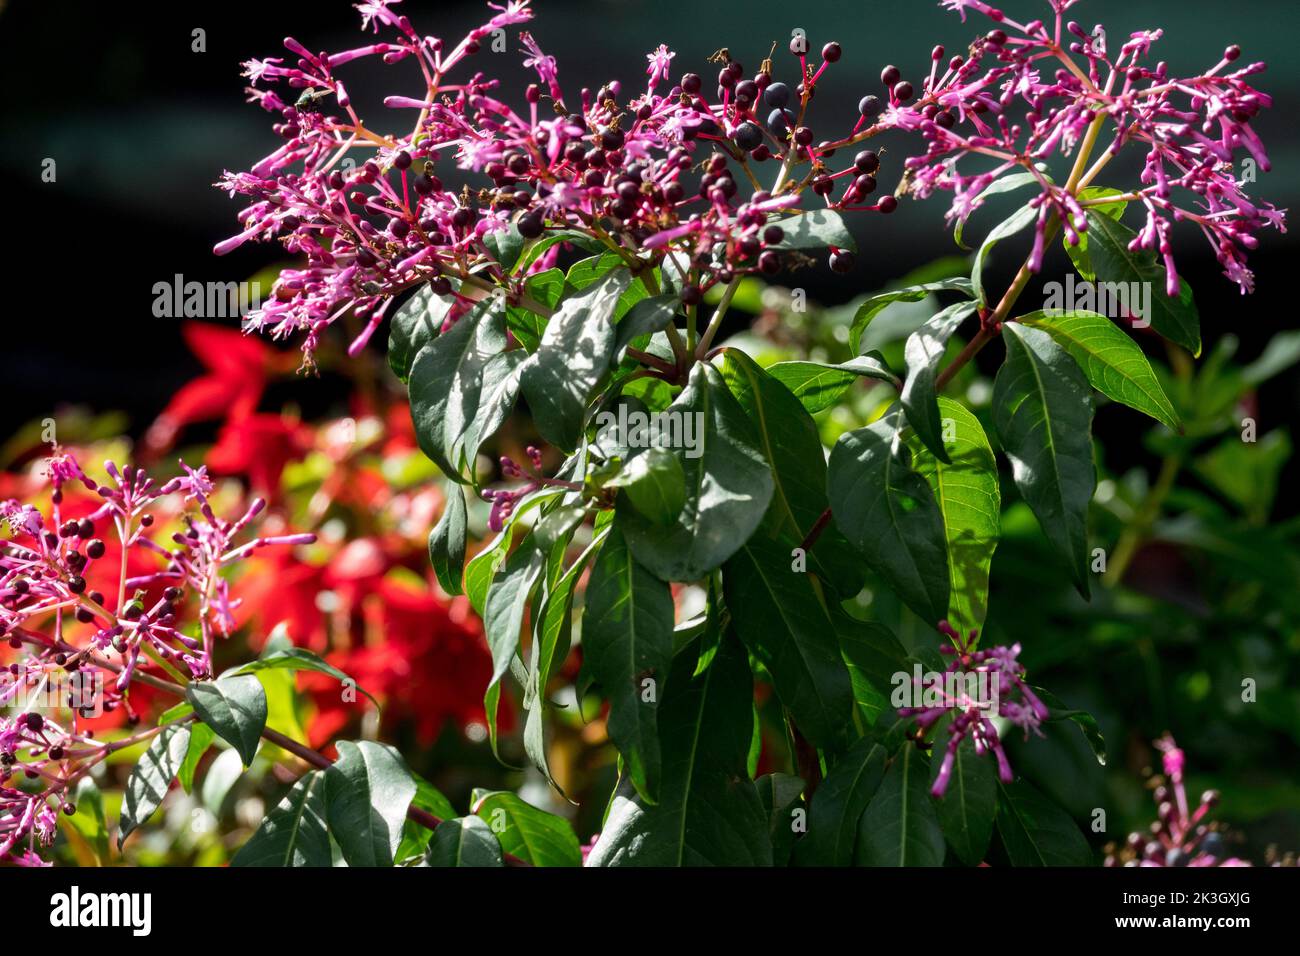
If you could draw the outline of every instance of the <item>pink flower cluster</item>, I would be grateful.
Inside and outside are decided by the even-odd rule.
[[[938,703],[898,709],[902,717],[916,717],[917,740],[947,716],[951,718],[947,725],[941,765],[930,792],[936,797],[943,796],[950,781],[958,749],[969,735],[978,755],[994,753],[1000,779],[1010,784],[1014,776],[992,717],[998,716],[1023,729],[1027,738],[1031,731],[1041,736],[1040,724],[1049,717],[1049,710],[1024,681],[1025,668],[1017,660],[1021,645],[974,650],[976,631],[964,640],[947,621],[940,621],[938,630],[951,640],[941,646],[941,652],[953,658],[941,676],[945,679]],[[979,690],[972,694],[970,678],[974,678]],[[988,713],[995,702],[996,713]],[[960,679],[948,681],[950,675]]]
[[[1185,756],[1172,737],[1167,734],[1154,743],[1161,752],[1163,776],[1154,778],[1152,795],[1157,807],[1157,819],[1147,831],[1131,833],[1122,848],[1109,847],[1104,866],[1175,867],[1251,866],[1249,862],[1229,855],[1225,833],[1205,820],[1219,801],[1219,794],[1212,790],[1204,792],[1197,807],[1193,810],[1188,801],[1184,779]]]
[[[278,240],[306,264],[282,271],[266,304],[249,315],[249,326],[280,336],[304,330],[309,359],[322,329],[352,308],[366,323],[352,350],[364,347],[399,292],[429,281],[440,295],[455,291],[463,308],[500,287],[516,302],[529,271],[547,267],[560,249],[538,250],[530,268],[512,275],[495,244],[513,225],[523,240],[549,242],[580,236],[633,262],[661,263],[670,252],[688,306],[699,301],[701,287],[748,272],[777,272],[783,228],[771,219],[797,209],[806,186],[825,196],[830,182],[809,128],[800,124],[815,82],[840,55],[839,44],[827,44],[816,72],[800,53],[801,82],[789,110],[790,88],[773,81],[770,59],[749,79],[739,61],[722,54],[716,98],[707,96],[697,73],[668,80],[674,54],[663,45],[649,54],[644,90],[629,91],[617,80],[574,97],[561,91],[556,63],[527,31],[519,35],[526,62],[538,75],[517,104],[500,97],[498,81],[468,67],[485,36],[532,17],[526,0],[513,0],[455,46],[419,33],[392,8],[399,0],[378,0],[360,5],[364,22],[392,33],[390,39],[338,53],[314,53],[290,37],[284,43],[294,56],[247,62],[251,99],[279,118],[273,129],[286,141],[247,172],[226,173],[218,186],[251,202],[239,215],[242,231],[215,247],[221,255],[251,240]],[[384,106],[413,114],[399,133],[364,122],[354,108],[338,68],[364,57],[418,64],[426,86],[418,95],[389,95]],[[873,207],[861,205],[875,186],[876,154],[864,152],[854,171],[853,208],[894,209],[892,195]],[[771,189],[762,189],[753,170],[770,159],[781,162]],[[763,101],[782,104],[765,126],[758,113]],[[801,163],[812,163],[810,176],[793,180],[789,171]]]
[[[949,218],[963,222],[981,203],[990,184],[1018,167],[1036,178],[1039,192],[1030,202],[1039,211],[1031,268],[1039,269],[1049,231],[1059,222],[1072,245],[1086,229],[1085,207],[1115,200],[1111,197],[1078,198],[1123,147],[1132,143],[1146,152],[1140,187],[1121,196],[1146,208],[1146,223],[1132,243],[1133,250],[1156,251],[1167,267],[1169,296],[1177,296],[1180,287],[1168,236],[1173,222],[1194,222],[1213,247],[1227,277],[1248,293],[1254,283],[1245,258],[1257,245],[1256,233],[1265,227],[1285,228],[1283,211],[1248,198],[1243,185],[1271,167],[1266,152],[1250,122],[1273,101],[1249,82],[1266,67],[1260,61],[1236,67],[1241,50],[1229,45],[1218,63],[1197,77],[1172,77],[1166,63],[1143,64],[1162,31],[1138,31],[1119,44],[1109,40],[1102,25],[1086,30],[1063,15],[1078,0],[1050,0],[1055,22],[1016,23],[991,5],[973,0],[945,0],[944,5],[965,15],[968,8],[989,17],[997,27],[973,43],[967,55],[944,60],[943,47],[936,47],[923,95],[912,105],[892,101],[878,125],[920,132],[929,145],[925,154],[905,161],[908,191],[921,199],[940,189],[954,192]],[[1052,182],[1039,166],[1053,154],[1075,154],[1103,134],[1110,142],[1090,167],[1075,169],[1067,182]],[[966,157],[983,157],[982,171],[958,170]],[[1237,153],[1249,154],[1238,180]]]
[[[180,663],[194,679],[212,677],[212,639],[234,627],[224,571],[259,547],[311,543],[314,534],[257,537],[239,545],[235,541],[264,507],[260,499],[233,522],[215,516],[207,499],[212,487],[204,469],[183,468],[184,475],[159,484],[138,468],[104,464],[111,483],[101,485],[86,474],[71,455],[59,454],[49,462],[53,489],[49,516],[35,507],[12,500],[0,502],[0,514],[10,538],[0,541],[0,635],[12,649],[26,652],[0,673],[0,702],[21,712],[0,720],[0,859],[8,857],[25,837],[29,844],[17,861],[37,864],[36,845],[50,845],[59,807],[73,813],[70,790],[90,768],[124,743],[101,744],[80,721],[121,707],[132,714],[128,688],[136,674],[152,664],[172,671]],[[181,497],[188,505],[168,548],[154,541],[156,509],[169,496]],[[65,484],[80,483],[98,503],[86,517],[63,519]],[[198,638],[184,632],[178,615],[188,593],[197,597]],[[14,789],[6,784],[17,774],[42,782],[39,791]],[[117,593],[109,597],[92,588],[87,578],[115,581]],[[132,577],[129,569],[143,564],[159,570]],[[111,545],[97,534],[105,525],[115,531]]]

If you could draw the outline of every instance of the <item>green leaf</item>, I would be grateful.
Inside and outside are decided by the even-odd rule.
[[[842,435],[832,451],[828,469],[828,488],[835,524],[903,600],[927,622],[937,622],[947,614],[950,593],[943,517],[928,482],[911,468],[909,451],[897,437],[898,415],[895,411],[877,422]]]
[[[962,302],[949,307],[934,316],[908,337],[905,347],[905,359],[909,370],[899,400],[917,436],[932,453],[946,464],[950,462],[941,434],[942,427],[937,399],[936,382],[939,364],[945,352],[947,341],[965,319],[976,310],[974,302]]]
[[[784,238],[772,248],[784,250],[813,250],[831,247],[856,251],[856,244],[839,213],[825,209],[817,209],[786,218],[773,221],[784,230]]]
[[[817,413],[835,404],[860,376],[888,383],[900,390],[902,383],[889,369],[877,352],[836,364],[805,361],[791,361],[775,363],[766,369],[767,373],[791,392],[809,413]]]
[[[1082,866],[1092,863],[1092,853],[1085,838],[1069,815],[1025,781],[1021,780],[1008,785],[999,784],[1000,795],[996,820],[997,829],[1008,858],[1013,866]]]
[[[1076,586],[1085,598],[1089,593],[1087,534],[1088,509],[1096,484],[1090,432],[1093,408],[1087,381],[1075,361],[1044,331],[1008,321],[1002,328],[1008,355],[994,382],[993,413],[998,437],[1013,466],[1013,477],[1021,494],[1032,509],[1050,542],[1067,561]]]
[[[118,844],[119,850],[131,832],[146,821],[160,805],[187,754],[191,731],[186,723],[167,725],[152,739],[147,749],[132,770],[125,788],[119,821]]]
[[[471,467],[482,445],[495,434],[514,409],[520,389],[523,367],[527,357],[521,349],[497,354],[489,359],[483,370],[479,404],[467,426],[462,441],[462,456],[466,464]]]
[[[443,513],[428,537],[429,557],[439,583],[445,592],[452,595],[462,595],[468,521],[467,508],[463,492],[456,485],[448,485],[445,489],[445,503]]]
[[[574,230],[559,230],[548,233],[534,242],[524,251],[515,267],[516,272],[524,270],[554,245],[562,242],[571,244],[589,253],[597,253],[605,248],[599,240],[588,234]]]
[[[1106,752],[1104,738],[1097,720],[1087,711],[1069,708],[1051,693],[1041,687],[1032,687],[1033,691],[1050,711],[1046,722],[1070,721],[1077,725],[1100,765],[1106,766]]]
[[[571,642],[574,588],[587,566],[599,551],[610,532],[610,527],[598,528],[590,544],[554,582],[544,580],[545,591],[537,617],[538,622],[532,644],[529,683],[525,690],[524,702],[527,712],[523,737],[525,751],[533,763],[556,789],[561,790],[551,775],[547,759],[545,735],[545,712],[548,705],[546,694],[552,675],[568,654]]]
[[[945,843],[937,815],[929,794],[929,768],[927,758],[913,745],[905,744],[891,765],[860,819],[854,862],[858,865],[875,866],[939,866],[943,863]]]
[[[259,680],[252,674],[225,675],[217,681],[205,682],[192,682],[186,686],[186,699],[190,702],[199,718],[238,751],[245,768],[251,764],[267,719],[267,697]],[[261,661],[255,661],[244,667],[254,670]]]
[[[746,768],[752,732],[753,680],[742,648],[734,638],[725,636],[709,666],[696,675],[698,641],[676,657],[658,715],[663,767],[659,804],[647,805],[623,779],[613,797],[599,838],[586,863],[591,866],[771,865],[772,853],[768,816]]]
[[[894,675],[908,670],[910,666],[908,655],[896,636],[882,624],[855,619],[840,608],[832,608],[832,615],[842,655],[849,670],[855,700],[868,726],[873,725],[881,711],[890,710],[889,695],[894,684]]]
[[[449,800],[435,787],[420,775],[412,773],[417,789],[410,806],[423,810],[440,820],[448,820],[457,816],[457,812]],[[395,856],[395,862],[399,864],[414,857],[424,857],[434,831],[410,818],[409,814],[403,825],[402,838]]]
[[[485,367],[505,347],[504,312],[499,299],[493,298],[478,304],[449,330],[423,349],[416,357],[410,374],[409,391],[412,416],[420,448],[449,478],[461,482],[467,480],[461,475],[462,439],[479,410]]]
[[[1040,209],[1027,205],[1020,208],[991,231],[976,253],[971,276],[974,294],[980,305],[989,306],[986,292],[983,286],[983,271],[988,257],[993,248],[998,242],[1027,228],[1039,218]]]
[[[993,182],[980,193],[977,202],[981,206],[987,198],[1015,190],[1024,186],[1039,183],[1039,176],[1027,171],[1003,176]],[[954,229],[954,238],[957,244],[963,248],[968,248],[963,241],[964,228],[968,219],[959,219]]]
[[[1062,236],[1062,243],[1080,275],[1089,282],[1096,281],[1096,276],[1088,251],[1088,231],[1077,233],[1078,245],[1071,245],[1068,236]],[[1126,200],[1087,207],[1089,212],[1107,216],[1117,221],[1121,218],[1128,204]],[[1109,187],[1088,187],[1078,192],[1077,198],[1081,201],[1093,200],[1106,197],[1124,195],[1122,190]]]
[[[427,854],[428,865],[432,867],[502,867],[503,862],[501,845],[486,823],[476,815],[447,820],[440,824],[435,832]]]
[[[340,758],[325,771],[328,828],[349,866],[391,866],[400,841],[407,811],[417,791],[417,786],[400,755],[393,748],[371,741],[339,741],[336,746]]]
[[[196,722],[191,725],[191,734],[185,758],[177,773],[177,778],[186,793],[192,792],[193,780],[199,762],[216,738],[216,733],[206,723]]]
[[[793,570],[789,548],[780,543],[756,534],[723,567],[724,593],[737,635],[771,675],[778,695],[808,740],[823,750],[839,750],[852,721],[854,702],[850,676],[839,651],[834,625],[818,581],[807,574]]]
[[[496,836],[502,850],[534,866],[547,867],[577,867],[583,865],[579,841],[567,820],[533,807],[511,792],[476,792],[473,798],[473,812],[485,822]]]
[[[775,866],[784,866],[789,862],[795,839],[795,809],[802,809],[804,782],[800,777],[778,772],[762,775],[755,782],[755,787],[769,819],[769,831],[773,847],[773,861]]]
[[[465,591],[475,611],[480,617],[485,614],[487,597],[494,578],[504,564],[517,532],[523,525],[522,519],[532,511],[562,494],[562,489],[552,488],[543,488],[526,496],[519,502],[501,533],[471,559],[467,564],[464,577]]]
[[[1191,289],[1186,280],[1180,280],[1180,293],[1176,298],[1166,295],[1167,277],[1166,269],[1156,261],[1153,253],[1131,251],[1128,246],[1136,237],[1135,233],[1109,216],[1090,211],[1088,215],[1089,255],[1098,281],[1102,283],[1148,283],[1151,316],[1143,316],[1160,335],[1199,356],[1201,351],[1199,320]]]
[[[485,234],[483,238],[483,243],[502,267],[503,271],[510,272],[518,261],[526,243],[516,224],[511,223],[506,229]]]
[[[547,324],[547,317],[558,305],[567,287],[564,272],[556,267],[526,277],[522,293],[546,309],[546,316],[521,306],[506,304],[506,327],[527,352],[535,352]]]
[[[612,269],[587,288],[567,298],[549,321],[537,350],[522,366],[521,387],[539,432],[547,441],[569,453],[576,448],[584,428],[587,406],[598,386],[608,373],[614,355],[616,332],[611,320],[620,297],[631,283],[631,274],[625,269]]]
[[[788,570],[791,546],[799,545],[827,508],[825,455],[816,423],[790,391],[737,349],[726,349],[722,375],[734,397],[750,419],[758,445],[768,463],[775,488],[762,525],[769,535],[787,541],[785,564]],[[812,571],[844,593],[857,593],[865,575],[858,557],[838,530],[828,527],[807,556]]]
[[[679,459],[665,448],[653,447],[630,459],[616,476],[605,483],[605,487],[621,488],[633,506],[639,513],[657,524],[666,525],[672,524],[684,508],[686,501],[685,476]]]
[[[244,664],[224,674],[218,684],[233,676],[271,670],[310,671],[325,674],[351,686],[355,686],[378,707],[378,701],[363,688],[359,687],[349,675],[321,658],[312,651],[298,647],[289,647],[267,653],[255,660]]]
[[[795,846],[795,862],[801,866],[849,866],[853,861],[860,820],[885,777],[888,752],[875,740],[863,737],[838,759],[814,794],[809,811],[807,834]]]
[[[508,670],[518,648],[525,611],[544,564],[544,555],[535,548],[530,540],[525,540],[509,558],[494,578],[487,595],[484,625],[494,664],[490,686],[495,686]]]
[[[584,663],[609,700],[608,734],[623,756],[630,777],[638,793],[653,803],[659,792],[661,761],[656,717],[673,656],[674,605],[669,586],[636,562],[622,534],[613,530],[593,566],[587,586],[582,631]]]
[[[1109,398],[1146,414],[1177,432],[1181,427],[1177,414],[1161,386],[1148,360],[1136,343],[1110,320],[1100,314],[1084,311],[1061,312],[1039,311],[1017,318],[1020,323],[1045,331],[1075,359],[1093,387]]]
[[[945,794],[935,800],[936,811],[944,836],[958,858],[968,866],[975,866],[982,862],[991,840],[997,805],[997,783],[991,755],[976,755],[973,739],[967,735],[953,755],[953,763]],[[937,747],[932,759],[931,784],[938,778],[945,756]],[[945,735],[939,734],[936,739],[943,740]]]
[[[963,276],[944,279],[891,290],[869,297],[858,307],[852,322],[849,338],[850,349],[855,352],[860,351],[862,334],[877,314],[891,304],[897,302],[912,302],[919,301],[934,293],[945,291],[959,291],[969,298],[973,291],[971,280]]]
[[[678,295],[660,295],[644,299],[636,303],[621,319],[616,326],[614,347],[612,355],[614,363],[627,347],[639,337],[665,330],[673,321],[681,301]]]
[[[914,468],[930,485],[942,516],[947,548],[950,594],[947,620],[962,634],[982,629],[987,610],[990,563],[1000,537],[1000,485],[995,457],[979,420],[960,403],[946,398],[939,398],[939,413],[949,433],[949,462],[940,462],[914,439],[912,444]]]
[[[329,837],[326,820],[326,773],[314,769],[298,780],[291,790],[267,816],[231,861],[231,866],[264,867],[328,867],[332,865]]]
[[[681,447],[673,449],[681,461],[687,488],[686,505],[671,526],[659,525],[630,508],[618,508],[618,522],[636,559],[664,581],[695,581],[722,564],[751,535],[760,522],[773,494],[773,481],[746,414],[732,396],[717,369],[705,362],[693,366],[687,386],[665,413],[675,425]]]
[[[436,339],[455,301],[454,295],[440,296],[434,293],[427,283],[418,288],[412,296],[395,312],[390,321],[390,331],[388,347],[388,363],[403,385],[407,383],[415,358],[422,349]]]

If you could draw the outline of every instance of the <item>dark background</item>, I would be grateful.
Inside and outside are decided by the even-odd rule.
[[[364,43],[357,12],[346,2],[87,3],[0,0],[0,99],[4,110],[0,158],[6,188],[4,334],[0,352],[0,435],[71,402],[127,411],[137,433],[199,366],[181,344],[178,321],[152,316],[153,285],[181,272],[187,280],[239,280],[278,260],[274,247],[251,245],[221,260],[210,253],[214,243],[234,232],[238,203],[210,186],[224,169],[243,169],[277,145],[268,114],[242,100],[241,60],[285,54],[280,39],[290,33],[314,49],[343,49]],[[531,29],[545,50],[559,59],[561,80],[569,91],[618,77],[629,91],[643,83],[644,54],[662,41],[675,51],[674,76],[691,68],[709,76],[707,56],[724,43],[751,73],[776,39],[778,79],[794,75],[793,60],[783,49],[793,27],[806,28],[813,48],[836,38],[847,52],[818,90],[812,126],[829,138],[852,123],[857,98],[877,88],[880,67],[893,61],[915,82],[935,41],[957,53],[986,24],[973,14],[965,24],[930,0],[885,5],[809,0],[797,4],[757,0],[742,5],[668,0],[540,0]],[[1175,72],[1191,74],[1216,62],[1226,42],[1240,42],[1244,59],[1270,63],[1261,84],[1279,103],[1257,123],[1275,166],[1253,190],[1281,207],[1295,206],[1300,189],[1300,141],[1294,116],[1300,77],[1295,8],[1289,0],[1220,2],[1089,0],[1070,10],[1086,26],[1103,21],[1112,38],[1162,24],[1170,32],[1156,48]],[[1273,332],[1293,324],[1290,276],[1296,250],[1294,235],[1265,234],[1253,261],[1259,292],[1244,298],[1226,281],[1196,229],[1177,229],[1179,269],[1194,282],[1207,343],[1230,331],[1242,339],[1241,360],[1256,356]],[[856,217],[864,254],[856,273],[840,279],[823,268],[802,271],[796,282],[827,304],[848,300],[939,256],[957,252],[943,224],[944,198],[922,203],[905,202],[894,217]],[[486,18],[483,3],[417,0],[400,7],[424,30],[455,37]],[[383,107],[366,108],[401,81],[403,72],[367,59],[343,73],[363,115],[383,127]],[[1300,399],[1300,377],[1293,374],[1272,382],[1261,398],[1260,433],[1294,418]],[[480,53],[478,67],[522,82],[526,78],[513,36],[508,54]],[[291,396],[310,413],[340,398],[329,382],[306,381]],[[1009,276],[1021,253],[1011,245],[994,260],[993,287]],[[1049,12],[1040,0],[1007,0],[1007,13],[1026,19]],[[1000,219],[996,206],[977,215],[969,232],[975,237]],[[56,159],[57,182],[40,182],[41,162]],[[206,53],[191,52],[192,29],[206,30]],[[1066,261],[1058,251],[1043,275],[1061,278]]]

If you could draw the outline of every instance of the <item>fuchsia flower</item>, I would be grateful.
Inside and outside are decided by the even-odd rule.
[[[965,640],[944,620],[937,629],[952,641],[941,646],[941,652],[953,657],[942,675],[978,675],[987,691],[973,696],[963,689],[970,685],[965,681],[945,681],[939,704],[898,709],[902,717],[915,717],[918,737],[932,728],[945,716],[950,716],[942,763],[931,790],[935,797],[943,796],[950,780],[958,749],[968,735],[972,740],[977,754],[994,753],[1000,779],[1010,784],[1013,773],[992,718],[1000,717],[1023,729],[1027,739],[1031,731],[1041,736],[1040,724],[1049,717],[1049,710],[1024,681],[1024,667],[1017,661],[1020,645],[994,647],[984,650],[973,650],[976,631]],[[959,688],[955,694],[946,690],[950,685]],[[990,706],[996,703],[996,713],[989,713]],[[936,753],[940,742],[935,741]]]
[[[1248,82],[1266,66],[1255,62],[1233,70],[1240,48],[1229,46],[1217,64],[1196,77],[1171,77],[1166,63],[1142,64],[1163,31],[1139,31],[1112,50],[1102,26],[1086,31],[1076,22],[1063,23],[1062,14],[1074,3],[1053,0],[1054,27],[1037,20],[1021,25],[988,4],[965,0],[946,0],[944,5],[965,15],[967,8],[990,17],[999,27],[973,42],[967,56],[954,56],[943,65],[943,47],[936,47],[922,96],[912,105],[891,86],[889,106],[878,125],[920,132],[929,150],[905,161],[907,190],[920,199],[940,189],[954,192],[949,218],[962,222],[981,204],[984,191],[1003,173],[1020,167],[1037,177],[1039,192],[1029,203],[1039,211],[1032,267],[1040,268],[1048,227],[1059,221],[1071,245],[1086,228],[1085,205],[1076,197],[1128,143],[1146,150],[1141,187],[1123,195],[1146,208],[1146,222],[1130,248],[1157,251],[1168,268],[1168,295],[1177,296],[1180,287],[1168,235],[1174,222],[1193,222],[1212,245],[1227,277],[1248,293],[1254,285],[1245,256],[1258,245],[1254,234],[1265,227],[1285,230],[1284,212],[1248,199],[1233,167],[1243,150],[1262,172],[1270,168],[1268,157],[1250,121],[1273,101]],[[1073,154],[1085,137],[1104,135],[1110,140],[1101,156],[1069,182],[1052,182],[1036,166],[1054,153]],[[994,164],[980,172],[961,172],[957,165],[967,157]]]
[[[237,540],[263,508],[260,499],[233,522],[217,517],[207,499],[213,488],[205,469],[182,466],[184,474],[160,484],[136,467],[104,464],[112,483],[100,486],[67,454],[51,459],[49,471],[54,488],[50,515],[14,501],[0,502],[0,513],[8,517],[11,540],[0,541],[0,636],[27,655],[9,666],[0,683],[0,700],[13,707],[20,693],[39,696],[47,688],[73,684],[65,709],[61,695],[54,698],[50,716],[36,712],[33,700],[15,717],[0,717],[0,859],[19,853],[19,840],[29,840],[16,862],[37,865],[36,847],[53,843],[58,808],[73,812],[68,789],[112,750],[81,725],[96,710],[130,709],[127,694],[132,675],[152,657],[166,665],[182,664],[194,678],[210,678],[213,636],[230,633],[232,608],[224,572],[234,563],[261,547],[310,543],[316,536],[307,534],[256,537],[241,544]],[[116,602],[88,588],[86,576],[107,553],[106,542],[96,535],[104,525],[115,531],[121,543]],[[154,522],[153,506],[175,494],[193,506],[167,549],[150,537]],[[100,503],[87,518],[62,520],[65,483],[79,481]],[[189,591],[198,598],[199,638],[189,636],[178,627],[177,607]],[[162,570],[128,577],[128,557],[139,552],[154,554]],[[17,772],[42,781],[43,790],[22,792],[5,785]],[[147,597],[159,586],[164,587],[156,601]]]
[[[1178,867],[1251,866],[1249,862],[1229,855],[1225,835],[1219,827],[1204,821],[1219,801],[1218,791],[1210,790],[1203,793],[1199,804],[1193,811],[1188,802],[1184,780],[1185,755],[1171,735],[1167,734],[1154,743],[1161,753],[1163,776],[1154,777],[1152,794],[1157,806],[1157,819],[1148,831],[1131,833],[1122,848],[1108,847],[1104,866]]]

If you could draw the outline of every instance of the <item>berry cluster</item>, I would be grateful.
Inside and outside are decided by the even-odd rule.
[[[528,65],[539,75],[515,106],[497,97],[498,81],[475,72],[456,83],[446,77],[475,53],[483,36],[532,17],[526,0],[513,0],[456,46],[420,34],[391,8],[397,0],[361,4],[364,24],[390,28],[393,39],[334,54],[313,53],[291,38],[284,41],[297,60],[276,58],[246,63],[251,98],[279,118],[274,127],[286,142],[247,172],[225,174],[219,186],[252,201],[239,215],[243,231],[215,247],[221,255],[251,240],[277,240],[307,263],[281,273],[268,303],[250,315],[250,324],[279,336],[302,329],[309,357],[323,328],[351,309],[367,322],[352,349],[363,347],[400,291],[431,280],[439,294],[457,293],[464,307],[503,286],[510,301],[519,301],[525,276],[508,272],[495,242],[512,229],[525,241],[548,244],[579,234],[639,265],[672,263],[686,305],[696,304],[710,285],[748,273],[774,273],[782,269],[783,215],[798,211],[808,190],[833,208],[891,212],[898,204],[892,195],[870,204],[880,163],[875,153],[862,150],[844,170],[831,171],[825,163],[836,151],[868,136],[871,128],[817,144],[804,116],[819,79],[843,55],[839,44],[827,43],[816,69],[798,52],[801,81],[793,88],[774,80],[770,58],[752,76],[726,51],[719,51],[716,97],[707,97],[701,75],[689,72],[669,83],[673,53],[663,46],[649,55],[645,90],[627,92],[618,80],[566,100],[554,62],[527,32],[520,35]],[[388,96],[385,106],[416,113],[406,134],[379,132],[357,116],[337,69],[364,56],[391,64],[413,59],[423,72],[427,87],[420,96]],[[778,163],[771,189],[759,185],[759,165]],[[831,264],[840,271],[853,266],[850,252],[832,249]],[[864,99],[859,127],[882,106],[875,96]],[[559,249],[536,253],[530,271],[548,267]],[[906,83],[894,82],[888,101],[911,95]],[[296,95],[287,98],[258,84],[281,83]],[[358,148],[373,152],[358,163],[351,153]]]

